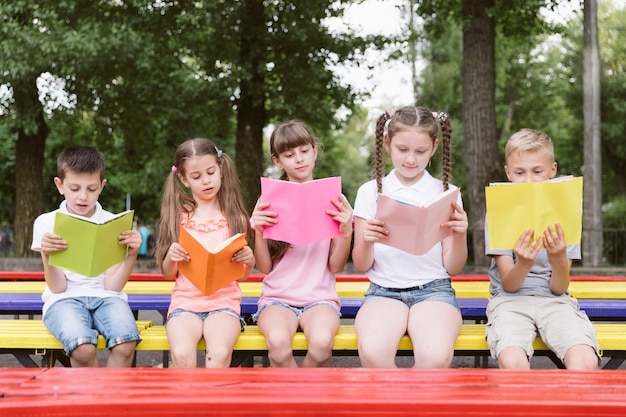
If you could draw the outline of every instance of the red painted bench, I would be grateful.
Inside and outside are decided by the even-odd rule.
[[[409,369],[383,370],[348,368],[306,369],[166,369],[150,368],[128,369],[53,369],[20,371],[0,369],[0,382],[8,378],[11,382],[3,385],[0,394],[0,415],[42,415],[58,417],[116,415],[149,416],[331,416],[398,416],[409,415],[432,416],[532,416],[537,417],[560,416],[626,416],[626,371],[605,371],[583,372],[555,370],[535,370],[522,372],[480,369],[413,370]]]

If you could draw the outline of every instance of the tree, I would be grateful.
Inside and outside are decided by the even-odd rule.
[[[19,1],[0,1],[3,12],[0,69],[0,85],[10,85],[13,101],[5,102],[1,113],[3,124],[11,123],[16,143],[15,167],[24,168],[15,178],[16,202],[15,223],[27,228],[42,210],[43,171],[53,173],[53,160],[58,150],[70,143],[88,143],[96,145],[107,154],[109,184],[103,196],[111,209],[119,209],[127,193],[131,193],[141,212],[156,212],[162,183],[176,146],[188,137],[205,136],[216,141],[226,151],[234,155],[250,208],[258,193],[263,160],[262,151],[263,128],[273,121],[299,118],[310,124],[318,134],[324,135],[337,125],[336,111],[343,106],[352,109],[356,95],[349,86],[342,85],[330,69],[332,65],[358,57],[369,41],[349,34],[331,34],[322,22],[329,17],[341,15],[346,2],[304,2],[247,0],[239,2],[201,2],[186,0],[171,3],[128,0],[123,2],[91,1],[30,2]],[[40,101],[35,82],[46,72],[61,83],[70,103],[66,108],[50,107],[47,99]],[[19,256],[27,253],[31,237],[25,232],[19,236]],[[44,202],[54,198],[54,190],[44,191]],[[52,150],[47,139],[58,138]]]
[[[418,12],[425,22],[425,29],[431,39],[441,35],[446,29],[452,19],[461,25],[463,33],[463,79],[462,83],[464,159],[466,170],[466,189],[469,199],[468,212],[470,220],[474,265],[486,265],[484,234],[485,207],[484,202],[484,188],[489,182],[501,180],[503,176],[502,162],[498,147],[498,138],[496,120],[496,75],[495,68],[496,32],[499,36],[524,38],[546,29],[544,22],[538,16],[541,7],[553,7],[556,2],[548,0],[528,0],[516,7],[511,7],[509,2],[498,0],[460,0],[452,2],[437,1],[419,4]]]
[[[584,61],[583,80],[584,92],[583,96],[584,130],[584,158],[585,166],[584,175],[585,185],[584,189],[583,232],[583,261],[586,266],[600,266],[602,259],[603,238],[602,229],[602,178],[600,128],[600,60],[598,44],[597,5],[595,0],[584,0]]]

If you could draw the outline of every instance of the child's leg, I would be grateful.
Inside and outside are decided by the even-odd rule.
[[[108,349],[110,350],[106,365],[108,367],[131,367],[134,356],[135,348],[137,344],[141,339],[133,314],[126,300],[118,297],[92,297],[90,300],[90,306],[92,309],[93,319],[96,330],[105,337]]]
[[[564,363],[567,369],[578,370],[591,370],[598,369],[599,365],[599,358],[592,346],[581,344],[572,347],[568,350],[564,358]]]
[[[359,358],[363,367],[374,368],[396,368],[395,359],[399,342],[407,330],[409,307],[401,301],[383,297],[371,297],[361,306],[355,319],[355,328],[358,339]]]
[[[544,298],[537,301],[542,303],[537,321],[540,335],[545,344],[562,360],[567,369],[591,370],[599,368],[599,350],[597,342],[595,329],[585,313],[579,309],[577,300],[570,297],[560,297],[558,298]]]
[[[534,354],[533,343],[537,335],[535,320],[531,313],[536,310],[536,297],[528,296],[508,296],[506,297],[496,297],[490,301],[487,310],[488,322],[486,328],[486,337],[492,356],[497,359],[500,369],[530,369],[529,358]]]
[[[168,338],[172,363],[172,367],[179,368],[193,368],[197,367],[197,347],[198,343],[202,337],[203,327],[203,323],[200,317],[194,313],[186,312],[182,312],[176,315],[172,314],[167,322],[166,331]]]
[[[332,355],[332,351],[335,336],[339,328],[340,322],[338,313],[332,306],[325,304],[320,304],[307,309],[303,312],[300,318],[300,325],[307,339],[308,345],[308,351],[302,363],[302,367],[328,367]]]
[[[293,355],[292,346],[293,337],[298,327],[298,319],[295,313],[286,307],[278,305],[269,305],[262,310],[258,318],[258,322],[259,330],[264,334],[268,348],[268,355],[271,367],[298,367]]]
[[[407,330],[413,345],[415,361],[414,368],[446,368],[450,366],[454,353],[454,346],[462,325],[462,318],[460,312],[453,306],[443,301],[423,301],[413,305],[410,310]]]
[[[497,357],[498,364],[500,369],[507,369],[526,370],[530,369],[530,362],[526,352],[524,349],[518,346],[511,346],[503,349]]]
[[[218,311],[210,314],[204,321],[203,328],[203,332],[206,344],[205,364],[206,368],[224,368],[230,366],[234,344],[241,333],[241,322],[239,318],[235,316],[235,313],[231,314],[225,311]]]
[[[67,298],[54,302],[47,311],[43,319],[45,326],[63,345],[73,367],[96,367],[100,365],[96,354],[96,347],[98,340],[98,332],[94,327],[91,314],[87,304],[89,300],[87,297],[78,297],[76,298]]]

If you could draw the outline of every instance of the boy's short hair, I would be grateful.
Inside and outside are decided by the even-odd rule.
[[[507,142],[505,148],[505,157],[506,161],[513,152],[536,151],[545,148],[548,152],[554,162],[554,149],[552,141],[548,135],[541,131],[533,129],[523,128],[511,136]]]
[[[94,147],[83,145],[75,145],[66,148],[61,152],[57,159],[57,174],[60,179],[63,180],[67,172],[82,173],[99,173],[102,181],[105,175],[105,157],[103,153]]]

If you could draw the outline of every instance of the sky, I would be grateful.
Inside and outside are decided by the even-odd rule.
[[[364,106],[371,110],[380,111],[413,103],[413,93],[411,85],[411,73],[409,63],[403,62],[384,63],[384,54],[370,53],[367,61],[376,67],[371,71],[364,66],[360,68],[335,68],[336,72],[343,81],[359,90],[370,91],[371,97],[363,102]],[[330,23],[331,30],[336,27],[347,24],[365,34],[398,35],[401,31],[402,20],[397,6],[402,0],[366,0],[361,3],[351,6],[347,12],[343,21]],[[571,15],[573,10],[579,10],[581,2],[572,0],[565,6],[558,8],[556,12],[546,12],[547,19],[556,23],[564,23]],[[618,8],[626,8],[626,0],[598,0],[598,4],[610,1]]]

